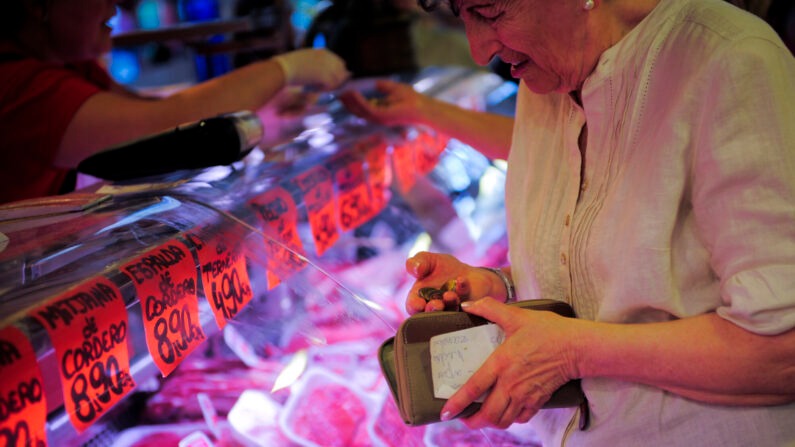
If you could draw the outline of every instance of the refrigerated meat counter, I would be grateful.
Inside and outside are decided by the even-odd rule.
[[[283,144],[259,148],[234,165],[172,173],[131,182],[101,183],[75,193],[5,207],[0,213],[0,441],[3,445],[112,446],[347,446],[536,445],[532,433],[519,426],[508,430],[469,430],[457,420],[413,428],[403,424],[377,362],[377,350],[407,316],[403,304],[413,280],[404,270],[405,259],[419,250],[447,252],[476,265],[499,265],[507,261],[503,210],[504,161],[488,160],[472,148],[422,127],[388,128],[367,123],[347,113],[335,98],[327,98]],[[406,79],[422,92],[472,108],[509,111],[517,87],[493,74],[455,67],[434,67]]]

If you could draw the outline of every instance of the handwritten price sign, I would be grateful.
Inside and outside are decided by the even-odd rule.
[[[367,178],[372,197],[372,205],[375,214],[382,211],[386,206],[389,200],[390,189],[392,178],[392,173],[387,163],[387,148],[386,144],[382,144],[372,148],[366,153],[365,160],[367,168]]]
[[[45,327],[54,346],[58,361],[66,411],[78,432],[82,432],[135,387],[130,371],[128,347],[128,323],[126,309],[119,289],[107,278],[102,277],[93,279],[58,297],[29,314]]]
[[[279,284],[283,278],[305,266],[305,261],[296,254],[303,250],[297,230],[297,212],[295,203],[289,192],[281,187],[275,187],[251,200],[249,204],[256,213],[263,225],[263,230],[272,237],[265,240],[265,251],[267,256],[268,278],[268,290]]]
[[[405,143],[394,145],[392,154],[393,168],[395,173],[399,188],[401,192],[406,193],[412,189],[416,183],[417,175],[415,163],[415,147],[414,143],[410,141],[403,142]]]
[[[148,252],[122,268],[122,272],[130,278],[136,289],[141,305],[147,345],[150,354],[163,375],[168,376],[189,353],[201,344],[206,337],[200,325],[198,307],[196,267],[192,256],[187,246],[178,240],[172,240]]]
[[[203,288],[219,328],[223,329],[228,320],[232,319],[254,298],[248,274],[246,260],[239,246],[239,240],[227,234],[222,234],[204,243],[198,235],[192,234],[188,236],[195,246],[199,260]]]
[[[367,185],[365,181],[363,164],[362,160],[354,159],[345,164],[335,172],[335,179],[338,189],[338,198],[337,198],[340,227],[346,231],[353,229],[368,221],[374,215],[369,192]]]
[[[425,175],[432,171],[438,162],[441,154],[445,150],[449,140],[450,139],[440,134],[432,134],[427,131],[421,131],[414,142],[416,149],[416,157],[417,171],[421,174]]]
[[[329,172],[324,166],[316,166],[293,179],[292,183],[301,191],[307,211],[308,218],[315,243],[316,252],[319,257],[338,240],[339,236],[335,220],[335,212],[333,196],[333,186]]]
[[[43,447],[47,445],[45,429],[46,417],[46,401],[42,384],[42,379],[36,356],[29,342],[22,332],[12,326],[0,330],[0,377],[4,378],[0,382],[0,445],[10,447]]]

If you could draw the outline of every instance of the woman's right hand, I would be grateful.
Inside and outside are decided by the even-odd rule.
[[[412,86],[408,84],[386,80],[378,80],[375,84],[376,90],[383,95],[378,98],[367,99],[360,92],[353,90],[344,91],[339,98],[348,110],[355,115],[376,123],[389,126],[418,124],[422,123],[422,115],[430,104],[430,98],[414,90]]]
[[[406,302],[406,309],[409,315],[425,311],[446,310],[456,310],[462,301],[481,299],[486,296],[497,297],[505,296],[504,286],[500,278],[488,270],[466,264],[451,255],[427,252],[421,252],[407,259],[406,264],[406,271],[417,280],[409,292]],[[428,301],[420,295],[420,290],[424,288],[442,289],[450,281],[456,282],[451,290],[444,292],[441,304],[433,300]]]

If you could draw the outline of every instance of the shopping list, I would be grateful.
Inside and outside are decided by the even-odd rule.
[[[504,340],[504,332],[497,324],[488,324],[434,336],[430,340],[431,370],[435,397],[447,399],[453,395],[474,373],[485,362],[488,357]]]

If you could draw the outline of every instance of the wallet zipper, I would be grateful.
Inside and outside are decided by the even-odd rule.
[[[575,422],[579,417],[580,410],[578,407],[573,414],[567,426],[561,439],[561,447],[564,447],[567,441],[569,436],[573,430],[575,426]]]

